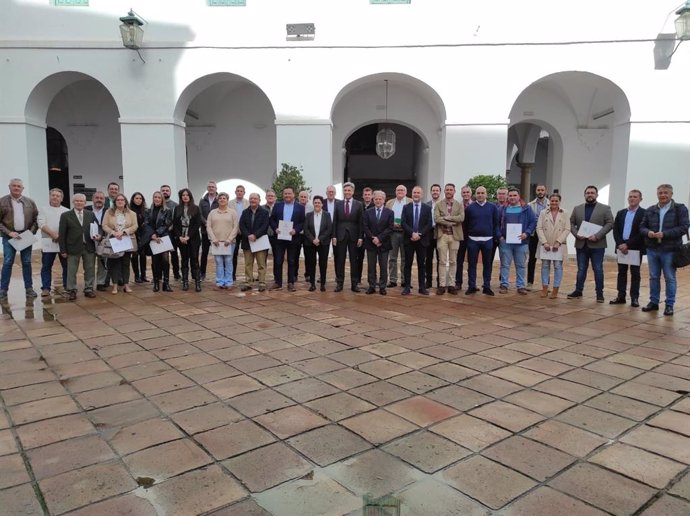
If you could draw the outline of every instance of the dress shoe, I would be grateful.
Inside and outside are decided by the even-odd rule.
[[[384,296],[387,295],[386,289],[385,288],[381,288],[379,291],[380,295]]]
[[[518,294],[521,295],[527,295],[528,293],[528,289],[526,288],[518,288],[517,291]]]
[[[26,290],[25,288],[26,297],[36,298],[39,295],[32,289],[34,288],[27,288]]]
[[[641,307],[643,312],[647,312],[658,311],[660,306],[656,303],[649,302],[645,307]]]
[[[388,288],[393,288],[397,287],[397,283],[395,282],[389,282],[387,285]]]
[[[449,294],[453,295],[457,295],[459,290],[452,286],[449,286],[447,289]]]
[[[296,292],[296,289],[293,283],[288,283],[288,292]]]
[[[631,301],[631,307],[639,307],[639,300],[636,298],[632,298]]]
[[[201,282],[200,280],[196,280],[195,283],[195,292],[201,292],[202,289]]]
[[[49,297],[51,293],[50,289],[42,289],[41,294],[42,297]]]
[[[189,289],[189,284],[188,280],[183,280],[182,283],[182,290],[184,291],[188,291]]]
[[[432,288],[432,281],[427,281],[426,284],[426,288],[428,289]]]
[[[68,296],[68,300],[70,301],[74,301],[77,299],[77,295],[76,291],[70,291]]]
[[[444,287],[438,287],[436,291],[436,295],[441,295],[445,294],[446,290],[446,288]]]
[[[337,285],[335,289],[334,288],[334,292],[341,292],[343,290],[343,286],[341,285]]]
[[[88,298],[95,298],[97,297],[95,293],[92,291],[88,291],[83,295]]]
[[[374,294],[375,292],[375,288],[371,287],[369,287],[366,291],[365,293],[368,295]]]
[[[663,313],[664,316],[672,316],[674,315],[674,311],[673,306],[666,305],[666,306]]]
[[[282,289],[282,285],[277,283],[275,283],[268,289],[271,291],[276,290],[280,290]]]
[[[323,283],[320,287],[320,292],[325,292],[326,290],[326,288],[324,284]]]
[[[252,287],[248,285],[245,285],[240,288],[241,292],[246,292],[252,290]]]
[[[259,286],[258,291],[259,292],[264,292],[266,291],[266,287],[264,286]]]
[[[313,284],[311,284],[308,290],[310,292],[312,292],[316,290],[316,286]]]
[[[96,288],[97,291],[106,291],[107,289],[106,285],[97,285]]]
[[[603,303],[605,302],[605,298],[604,298],[603,294],[597,294],[596,297],[596,302],[599,303]]]
[[[508,292],[508,288],[504,286],[500,286],[499,289],[499,294],[507,294]]]
[[[573,299],[582,298],[582,292],[576,290],[567,295],[568,300],[569,299]]]
[[[401,295],[410,295],[410,289],[408,288],[404,288],[401,293]]]
[[[139,284],[143,282],[141,278],[139,277],[135,277],[135,283]]]
[[[609,301],[610,306],[611,305],[615,305],[626,304],[626,300],[625,297],[620,297],[621,296],[614,298],[615,299]]]
[[[361,289],[357,286],[355,285],[351,287],[351,291],[357,293],[361,292]]]
[[[465,295],[471,295],[477,293],[475,292],[479,292],[479,289],[477,288],[469,288],[465,291]]]
[[[159,292],[160,290],[160,281],[154,279],[153,286],[153,292]]]
[[[162,284],[162,290],[165,292],[173,292],[173,290],[170,286],[169,282],[164,280]],[[127,292],[127,290],[125,287],[125,292]]]
[[[419,294],[422,295],[428,296],[429,294],[429,290],[426,288],[422,288],[424,289],[419,289]]]
[[[482,290],[482,293],[486,295],[493,296],[495,295],[493,291],[488,287],[484,287]]]

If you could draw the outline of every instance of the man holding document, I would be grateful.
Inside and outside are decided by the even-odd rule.
[[[38,209],[33,200],[22,195],[24,187],[21,179],[15,178],[9,181],[9,195],[0,198],[0,232],[3,237],[3,264],[0,279],[0,301],[6,300],[16,251],[20,252],[26,297],[38,297],[33,288],[31,260],[32,245],[36,240]]]
[[[499,239],[500,273],[500,284],[499,293],[504,294],[508,292],[510,268],[511,263],[515,262],[516,276],[516,286],[518,294],[527,295],[525,271],[529,250],[529,238],[536,228],[536,218],[533,210],[528,204],[520,202],[520,195],[517,189],[511,188],[508,192],[506,206],[500,208],[500,227],[501,235]]]
[[[276,253],[274,257],[274,283],[270,290],[277,290],[282,288],[283,278],[283,264],[287,251],[288,271],[288,291],[296,292],[295,284],[300,250],[301,236],[305,220],[305,211],[303,206],[295,201],[294,189],[286,186],[283,190],[283,201],[275,204],[268,221],[276,236]]]
[[[59,236],[58,240],[61,255],[67,262],[67,285],[68,299],[73,302],[77,297],[77,272],[81,260],[84,273],[84,295],[89,298],[95,298],[94,288],[95,284],[95,241],[102,239],[93,211],[85,211],[86,198],[84,194],[74,194],[72,201],[74,209],[66,211],[60,216],[59,225]]]
[[[266,288],[266,263],[268,251],[270,244],[267,234],[269,225],[269,212],[260,206],[260,197],[258,193],[250,193],[249,198],[249,207],[243,211],[239,221],[239,228],[241,235],[241,245],[244,253],[245,271],[245,284],[241,287],[242,292],[251,290],[254,282],[254,262],[256,261],[258,272],[258,291],[263,292]]]
[[[614,223],[613,215],[609,206],[597,202],[598,190],[596,186],[591,185],[586,187],[584,192],[585,203],[574,208],[570,218],[571,232],[576,239],[577,275],[575,290],[566,297],[570,299],[581,298],[589,264],[591,262],[595,277],[596,301],[601,304],[605,301],[603,293],[604,283],[603,263],[605,251],[607,246],[606,235],[612,230]]]
[[[642,196],[640,190],[634,189],[629,192],[628,199],[628,207],[617,212],[614,223],[613,234],[616,245],[616,251],[618,259],[617,292],[617,297],[610,301],[609,304],[625,304],[626,300],[628,268],[630,270],[631,281],[630,286],[631,307],[639,307],[640,271],[641,258],[645,251],[644,239],[640,232],[640,226],[646,209],[640,207]]]

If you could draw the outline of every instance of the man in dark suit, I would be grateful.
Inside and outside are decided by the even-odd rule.
[[[577,274],[575,290],[566,297],[570,299],[581,298],[589,264],[591,262],[595,277],[596,302],[601,303],[605,301],[603,293],[604,281],[603,261],[607,242],[606,235],[612,230],[614,221],[610,206],[597,202],[598,190],[596,186],[591,185],[586,187],[584,193],[586,203],[576,206],[573,210],[570,218],[572,235],[576,238],[575,242],[577,262]],[[585,221],[601,227],[595,234],[587,236],[577,234]]]
[[[251,243],[267,234],[269,223],[269,212],[260,206],[260,197],[258,193],[251,193],[249,196],[249,207],[243,211],[239,221],[239,227],[241,234],[241,246],[244,252],[245,272],[245,283],[240,290],[244,292],[251,290],[254,279],[254,262],[256,261],[258,272],[258,291],[263,292],[266,288],[265,275],[266,277],[266,262],[268,251],[267,249],[254,252],[251,249]]]
[[[417,260],[418,270],[419,293],[423,295],[429,295],[426,285],[425,276],[426,269],[425,265],[427,249],[431,242],[432,224],[432,210],[430,206],[422,202],[422,189],[419,185],[412,188],[412,202],[403,207],[401,224],[403,228],[404,238],[405,265],[404,276],[405,286],[401,295],[410,295],[412,262],[415,255]]]
[[[99,233],[102,234],[102,229],[101,229],[104,216],[107,209],[105,206],[106,196],[104,192],[100,191],[95,191],[92,196],[92,206],[86,207],[86,211],[92,211],[99,228]],[[110,273],[107,266],[107,260],[97,255],[96,260],[97,269],[96,278],[96,290],[101,291],[106,291],[110,283]]]
[[[306,214],[305,218],[304,233],[304,246],[306,269],[306,275],[309,277],[310,285],[309,291],[316,291],[316,286],[315,282],[317,255],[318,257],[320,280],[320,291],[325,292],[326,273],[333,228],[330,214],[323,209],[324,201],[323,196],[317,195],[312,199],[313,210]]]
[[[84,272],[84,293],[86,297],[92,298],[96,297],[94,292],[95,274],[95,241],[102,239],[100,234],[91,235],[91,224],[97,222],[93,212],[85,210],[86,198],[84,194],[75,194],[72,199],[73,209],[62,214],[60,218],[58,239],[61,255],[67,259],[67,282],[68,300],[73,301],[77,299],[77,281],[76,277],[81,259]]]
[[[391,248],[391,239],[394,223],[394,212],[384,206],[385,200],[385,192],[378,190],[373,193],[373,208],[364,211],[364,245],[367,254],[368,272],[368,288],[365,294],[372,294],[376,292],[377,279],[376,268],[378,262],[379,270],[379,291],[380,295],[386,295],[386,287],[388,279],[388,254]]]
[[[626,254],[631,250],[640,251],[640,259],[644,252],[644,239],[640,232],[640,225],[644,217],[645,209],[640,207],[642,195],[640,190],[634,189],[629,192],[628,199],[628,207],[617,212],[614,222],[613,234],[617,253]],[[618,295],[608,304],[625,304],[626,300],[628,268],[630,270],[631,279],[630,288],[631,307],[639,307],[639,293],[641,277],[639,265],[631,265],[618,263],[617,287]]]
[[[286,186],[283,190],[283,201],[275,204],[269,220],[269,224],[276,236],[276,253],[274,257],[274,283],[269,290],[277,290],[282,288],[283,272],[283,264],[285,260],[285,255],[287,251],[288,271],[288,291],[295,292],[296,275],[300,249],[301,237],[305,219],[305,212],[304,207],[295,201],[294,189]],[[293,226],[289,233],[290,238],[286,239],[288,235],[281,235],[278,224],[282,220],[292,221]]]
[[[370,209],[374,208],[373,193],[373,189],[369,187],[365,187],[362,191],[362,198],[363,208],[365,212]],[[358,284],[361,284],[361,280],[363,272],[364,259],[366,252],[365,247],[363,244],[358,250],[358,269],[359,273],[358,280]]]
[[[336,202],[334,213],[334,236],[333,240],[335,260],[336,280],[337,284],[335,292],[343,291],[346,255],[349,255],[350,267],[351,291],[356,292],[361,291],[357,285],[359,275],[357,257],[358,249],[363,243],[363,206],[361,202],[353,198],[355,186],[352,182],[346,182],[343,186],[343,192],[344,200]]]

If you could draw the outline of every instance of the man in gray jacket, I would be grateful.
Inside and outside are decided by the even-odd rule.
[[[607,243],[606,236],[612,229],[614,225],[614,220],[610,206],[597,202],[598,190],[596,186],[591,185],[586,187],[584,193],[586,203],[576,206],[573,210],[570,218],[572,235],[576,238],[577,274],[575,290],[566,297],[570,299],[581,298],[589,264],[591,262],[595,277],[596,300],[599,304],[604,302],[603,290],[604,286],[603,260]]]

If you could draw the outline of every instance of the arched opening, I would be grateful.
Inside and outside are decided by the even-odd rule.
[[[361,192],[362,188],[369,187],[375,190],[383,190],[389,196],[393,196],[397,184],[404,184],[410,191],[424,171],[425,161],[425,146],[421,137],[414,130],[399,124],[376,124],[367,125],[356,130],[347,139],[345,143],[345,161],[343,181],[353,181],[357,186],[357,191]],[[387,159],[380,158],[376,152],[376,134],[384,125],[391,128],[395,132],[397,149],[394,155]]]
[[[342,89],[335,99],[331,114],[333,125],[333,182],[350,179],[356,182],[358,192],[365,186],[380,185],[391,196],[396,185],[402,183],[408,185],[421,184],[426,191],[431,184],[443,181],[443,145],[441,128],[445,122],[445,108],[440,97],[433,88],[416,78],[402,74],[392,73],[383,73],[357,79]],[[393,128],[396,134],[396,154],[387,160],[381,158],[375,153],[376,132],[383,125]],[[386,104],[386,83],[388,87],[388,99]]]
[[[69,164],[68,149],[66,141],[60,132],[51,127],[47,127],[46,132],[48,167],[48,185],[49,189],[59,188],[65,194],[61,205],[70,208],[69,183]]]
[[[270,101],[260,88],[245,78],[227,73],[217,73],[197,79],[184,89],[178,100],[174,118],[185,123],[188,185],[194,192],[204,191],[209,180],[222,181],[228,178],[237,178],[237,182],[257,185],[264,189],[269,188],[275,174],[276,146],[275,114]]]

